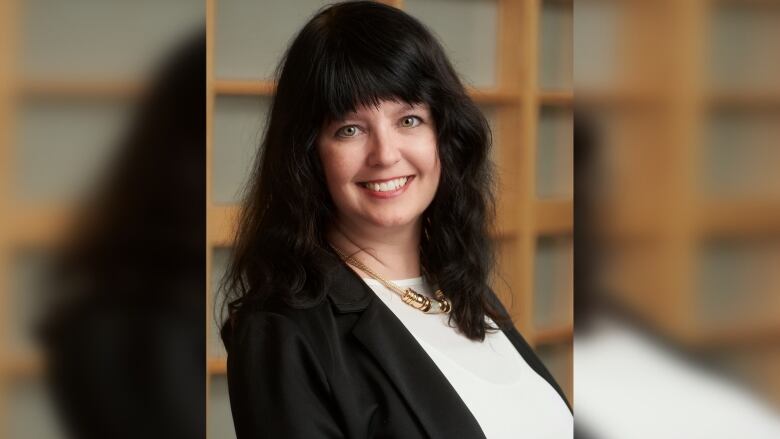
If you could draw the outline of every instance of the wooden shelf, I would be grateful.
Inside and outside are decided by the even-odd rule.
[[[209,357],[207,365],[208,375],[225,375],[227,370],[226,358],[214,357]]]
[[[236,80],[216,80],[214,86],[214,90],[216,94],[221,95],[248,96],[271,96],[275,93],[276,85],[273,81]]]
[[[214,206],[208,209],[208,241],[212,246],[221,247],[227,247],[232,245],[236,222],[241,208],[237,205],[221,205],[219,206]]]
[[[700,222],[702,231],[705,236],[751,236],[765,234],[771,234],[780,232],[780,200],[725,200],[704,202],[700,210]]]
[[[705,93],[704,103],[713,108],[756,110],[775,110],[780,109],[780,90],[770,88],[762,90],[713,90]],[[622,89],[608,90],[577,90],[576,95],[576,102],[595,107],[644,107],[654,104],[658,104],[666,98],[662,93],[650,90],[632,89]],[[541,93],[540,100],[543,104],[546,98],[552,101],[566,99],[565,95],[560,96],[556,93],[552,93],[547,97],[547,93]]]
[[[726,323],[716,325],[690,321],[679,322],[671,321],[662,322],[658,325],[662,334],[672,342],[694,351],[720,350],[731,349],[747,349],[759,346],[774,346],[780,338],[780,323],[764,319],[760,321],[749,321]]]
[[[27,378],[40,376],[43,371],[43,366],[41,358],[35,354],[27,354],[17,355],[7,355],[7,357],[2,363],[2,373],[3,377],[12,378]]]
[[[494,89],[478,89],[467,87],[467,92],[476,103],[481,104],[493,105],[514,104],[518,103],[521,99],[521,95],[517,92],[505,91]]]
[[[539,92],[538,98],[541,105],[550,106],[571,107],[574,102],[574,91],[546,91]]]
[[[11,244],[17,246],[50,246],[59,243],[73,220],[73,213],[71,207],[60,205],[47,205],[45,206],[28,206],[9,208],[10,216],[10,234]]]
[[[567,326],[537,330],[533,339],[535,346],[554,344],[567,342],[571,342],[573,338],[573,325],[565,325]]]
[[[660,94],[651,90],[647,90],[623,87],[625,88],[603,89],[580,89],[575,92],[575,98],[578,106],[582,105],[591,108],[602,108],[606,109],[639,107],[643,108],[657,104],[662,100]]]
[[[573,201],[570,199],[537,200],[535,206],[535,230],[538,235],[549,235],[565,233],[571,233],[573,230]]]
[[[715,108],[722,109],[762,110],[775,110],[780,109],[780,90],[774,89],[767,89],[765,90],[727,90],[713,91],[709,93],[708,100],[709,105]]]

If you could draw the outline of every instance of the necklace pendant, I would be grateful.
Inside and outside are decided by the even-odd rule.
[[[451,309],[451,304],[444,296],[440,289],[435,292],[435,299],[428,298],[410,288],[406,288],[402,297],[402,301],[407,304],[427,314],[434,314],[449,313]]]
[[[402,301],[407,304],[423,312],[428,313],[431,307],[431,301],[420,293],[418,293],[411,288],[406,288],[402,297]]]
[[[439,305],[442,313],[449,313],[451,310],[451,304],[444,294],[441,289],[437,289],[434,294],[435,299],[436,298]]]

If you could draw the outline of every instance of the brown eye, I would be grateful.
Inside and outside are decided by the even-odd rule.
[[[357,135],[359,131],[358,127],[353,125],[349,125],[351,126],[346,126],[339,129],[336,134],[339,137],[353,137]]]
[[[415,116],[405,116],[401,121],[401,126],[407,128],[412,128],[417,126],[421,123],[421,119],[419,117]]]

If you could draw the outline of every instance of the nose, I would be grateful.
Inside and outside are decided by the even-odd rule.
[[[398,142],[400,141],[394,133],[392,129],[384,128],[374,130],[370,139],[369,150],[367,158],[369,167],[385,167],[393,165],[401,160],[401,153]]]

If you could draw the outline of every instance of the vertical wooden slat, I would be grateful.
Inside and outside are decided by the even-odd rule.
[[[10,247],[10,228],[12,209],[12,184],[14,172],[12,168],[12,147],[14,140],[15,119],[14,92],[15,77],[13,69],[16,63],[16,46],[18,30],[17,26],[19,14],[18,5],[15,0],[0,1],[0,56],[2,60],[0,64],[0,424],[3,428],[0,437],[7,437],[9,385],[11,379],[7,366],[10,352],[8,340],[10,279],[11,252]]]
[[[514,170],[503,175],[504,182],[503,205],[517,207],[506,213],[517,232],[507,263],[512,265],[502,270],[508,275],[520,308],[512,311],[518,327],[529,339],[533,341],[533,273],[535,246],[534,224],[535,160],[536,133],[538,119],[537,96],[539,0],[500,0],[500,46],[499,85],[517,91],[519,96],[514,105],[501,111],[499,118],[500,130],[505,141],[502,145],[501,157],[505,157]]]
[[[707,0],[689,0],[685,2],[669,2],[670,14],[677,22],[686,26],[674,26],[679,31],[673,36],[677,42],[673,60],[679,69],[676,79],[671,82],[670,101],[670,131],[672,135],[669,153],[673,158],[667,162],[673,163],[673,178],[676,183],[675,202],[670,210],[669,233],[669,253],[676,262],[669,267],[674,271],[668,274],[675,284],[672,291],[677,300],[668,299],[673,307],[670,313],[673,320],[672,326],[686,336],[692,336],[698,326],[696,316],[698,286],[696,277],[697,235],[693,221],[698,204],[697,177],[701,151],[701,119],[703,51],[705,38],[703,30]]]

